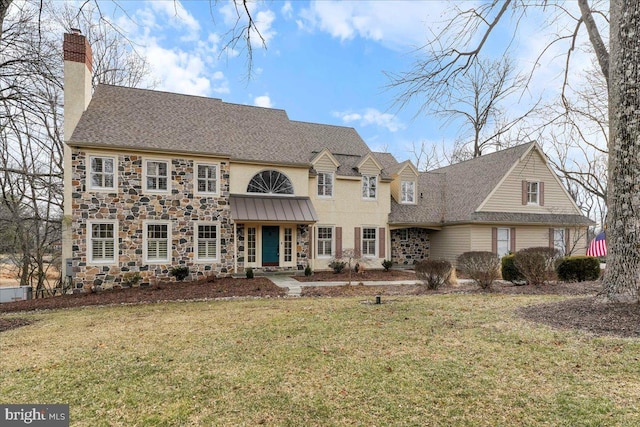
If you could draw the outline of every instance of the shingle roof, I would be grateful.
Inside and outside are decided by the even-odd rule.
[[[504,212],[475,212],[478,208],[516,163],[535,143],[531,142],[431,171],[419,173],[417,205],[399,204],[392,200],[390,219],[390,224],[404,224],[417,223],[434,226],[446,224],[475,222],[492,223],[550,224],[561,225],[591,225],[593,221],[581,215],[508,213]]]
[[[191,153],[226,156],[236,160],[245,160],[275,163],[308,165],[313,153],[327,148],[333,153],[362,157],[371,151],[353,128],[291,121],[284,110],[264,108],[226,103],[218,99],[107,85],[99,85],[96,89],[88,108],[82,116],[70,140],[70,145],[147,150],[192,152]]]

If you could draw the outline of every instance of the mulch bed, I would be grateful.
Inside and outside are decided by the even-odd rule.
[[[257,277],[252,279],[219,278],[214,280],[187,282],[176,282],[162,283],[145,288],[110,289],[93,293],[83,293],[22,301],[0,304],[0,312],[11,312],[28,311],[102,305],[150,303],[165,301],[197,300],[230,297],[281,297],[286,295],[286,290],[280,288],[264,277]]]
[[[370,270],[365,270],[364,273],[359,273],[351,272],[351,282],[356,284],[363,281],[387,281],[410,280],[415,280],[416,278],[415,272],[411,270],[393,270],[385,271],[381,269],[372,269]],[[295,276],[295,279],[301,282],[334,281],[343,282],[341,281],[348,282],[349,278],[349,273],[346,269],[339,273],[335,273],[332,271],[321,271],[315,272],[310,276]]]

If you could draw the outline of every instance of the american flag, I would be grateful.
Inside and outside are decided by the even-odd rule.
[[[588,256],[599,257],[606,256],[607,250],[606,242],[605,237],[605,233],[606,232],[602,231],[592,240],[588,248],[586,255]]]

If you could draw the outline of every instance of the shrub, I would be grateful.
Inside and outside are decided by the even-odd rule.
[[[598,258],[586,256],[569,256],[561,259],[557,265],[556,270],[559,280],[566,281],[576,281],[581,282],[587,280],[595,280],[599,278],[600,274],[600,262]]]
[[[329,263],[329,267],[333,269],[334,273],[339,274],[337,273],[341,273],[344,269],[346,265],[346,263],[342,261],[338,260],[333,260]]]
[[[176,277],[177,280],[180,281],[184,280],[189,274],[189,268],[185,266],[179,266],[171,269],[170,274],[172,276]]]
[[[502,279],[509,281],[513,283],[525,280],[521,273],[517,268],[514,261],[515,257],[515,254],[510,254],[502,257],[501,262],[501,271]]]
[[[558,249],[546,247],[533,247],[520,250],[515,254],[514,261],[515,266],[521,273],[527,283],[536,286],[547,283],[554,275],[554,264],[559,255]]]
[[[384,269],[384,271],[389,271],[393,265],[393,262],[390,260],[386,260],[382,261],[382,265]]]
[[[126,287],[132,287],[137,286],[140,281],[142,277],[139,272],[128,272],[123,275],[122,285]]]
[[[449,284],[453,268],[451,262],[444,260],[427,260],[416,263],[415,270],[417,278],[424,284],[426,285],[428,289],[435,290],[445,284]]]
[[[308,265],[305,267],[304,274],[307,277],[311,276],[313,272],[312,271],[311,267]]]
[[[252,268],[250,267],[249,267],[245,269],[245,274],[247,279],[253,279],[254,277],[254,273]]]
[[[477,285],[483,289],[488,289],[495,280],[499,277],[500,269],[500,260],[493,252],[473,251],[461,254],[457,259],[457,267],[473,280]]]

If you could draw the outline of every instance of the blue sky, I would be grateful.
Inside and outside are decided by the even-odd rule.
[[[383,74],[408,71],[415,60],[415,48],[425,43],[430,31],[435,31],[451,10],[450,4],[443,1],[374,1],[340,2],[327,0],[317,1],[270,1],[251,4],[252,13],[268,47],[263,49],[254,33],[252,76],[248,78],[247,54],[242,41],[233,49],[222,51],[235,18],[235,8],[229,1],[167,1],[120,2],[130,15],[127,19],[121,13],[114,18],[150,63],[156,80],[160,82],[154,89],[220,98],[228,102],[284,109],[292,120],[354,127],[373,150],[389,150],[398,160],[413,159],[410,151],[413,143],[450,144],[459,129],[455,122],[444,128],[441,119],[417,115],[418,104],[410,105],[399,111],[392,105],[396,92],[385,89],[390,80]],[[543,90],[557,91],[561,62],[555,66],[546,66],[537,74],[532,86],[536,93]],[[543,37],[528,37],[515,43],[518,52],[516,60],[524,66],[533,63],[534,53],[545,42]],[[541,24],[532,12],[521,25],[525,30]],[[511,110],[526,109],[527,97],[512,101]],[[509,28],[500,28],[496,38],[504,40]]]

